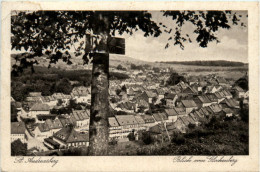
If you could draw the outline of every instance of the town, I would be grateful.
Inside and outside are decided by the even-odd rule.
[[[241,119],[240,112],[241,108],[248,108],[249,92],[235,84],[235,81],[228,80],[215,74],[197,76],[184,74],[181,76],[170,68],[157,68],[147,65],[144,71],[133,65],[127,69],[120,65],[110,68],[112,72],[120,73],[130,76],[127,79],[121,80],[114,79],[109,81],[109,103],[110,107],[109,124],[109,138],[111,145],[120,142],[128,142],[134,140],[142,140],[144,133],[148,133],[150,137],[159,140],[167,139],[171,140],[174,133],[185,133],[191,128],[196,128],[202,124],[209,123],[213,117],[218,120],[222,120],[230,118]],[[19,138],[22,143],[27,143],[27,153],[34,153],[32,155],[45,152],[59,150],[66,150],[73,147],[82,148],[86,148],[89,144],[89,126],[90,120],[91,86],[74,86],[70,94],[65,94],[60,92],[56,92],[49,96],[43,96],[41,92],[29,92],[24,101],[18,102],[12,96],[11,104],[15,109],[15,119],[12,119],[11,126],[11,141],[16,142]],[[239,78],[248,78],[247,73]]]

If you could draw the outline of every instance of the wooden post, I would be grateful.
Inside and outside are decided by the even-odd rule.
[[[108,148],[109,128],[108,124],[109,104],[109,96],[108,92],[109,82],[109,53],[120,54],[125,54],[125,39],[122,38],[110,37],[109,32],[109,21],[107,16],[105,16],[103,12],[95,12],[96,19],[93,26],[93,30],[94,36],[86,35],[86,52],[92,53],[93,57],[93,62],[91,88],[91,98],[90,121],[89,136],[90,140],[89,147],[89,155],[108,155]]]
[[[106,48],[107,44],[107,40],[109,32],[108,31],[109,26],[108,21],[102,14],[102,12],[98,12],[96,16],[97,16],[96,25],[94,32],[99,35],[104,39],[100,42],[104,48],[104,52],[100,53],[94,51],[93,56],[92,80],[91,83],[91,103],[90,116],[89,139],[89,155],[108,155],[108,129],[109,131],[108,124],[109,102],[108,100],[109,96],[108,91],[109,83],[108,79],[109,75],[109,55]]]
[[[108,79],[109,59],[109,55],[104,53],[95,53],[93,59],[92,79],[91,86],[91,106],[90,115],[91,113],[90,120],[90,146],[89,144],[90,155],[107,155],[108,141],[108,116],[109,110],[108,91],[109,83]]]

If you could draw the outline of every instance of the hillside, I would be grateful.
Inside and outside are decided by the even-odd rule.
[[[155,63],[151,62],[149,62],[137,59],[127,56],[123,55],[119,55],[111,54],[110,57],[110,65],[114,66],[118,66],[116,65],[121,64],[130,65],[131,63],[137,65],[142,65],[147,64],[151,65]]]
[[[232,61],[220,60],[217,60],[213,61],[171,61],[159,62],[155,62],[158,63],[175,64],[186,65],[203,66],[223,66],[221,67],[230,66],[244,66],[248,64],[245,63]]]
[[[140,65],[149,64],[155,64],[152,62],[148,62],[140,60],[127,56],[123,55],[119,55],[111,54],[110,57],[110,66],[116,66],[120,64],[122,64],[125,66],[130,66],[130,64]],[[70,53],[72,57],[71,60],[73,64],[72,65],[68,65],[60,59],[56,64],[53,64],[50,66],[62,69],[89,69],[92,67],[89,65],[84,65],[83,67],[83,61],[81,56],[77,57],[72,53]],[[49,60],[47,55],[43,55],[43,56],[34,58],[38,61],[39,65],[37,66],[42,66],[47,67],[49,64]],[[12,65],[15,64],[15,58],[19,57],[18,58],[18,59],[22,58],[22,53],[17,53],[19,54],[11,54],[11,63]]]

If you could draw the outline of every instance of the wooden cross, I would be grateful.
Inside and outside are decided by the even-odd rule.
[[[86,37],[86,47],[85,51],[88,53],[101,53],[118,54],[125,55],[125,39],[123,38],[113,37],[109,37],[105,40],[107,40],[107,42],[104,42],[100,39],[102,39],[100,35],[93,35],[87,34]]]

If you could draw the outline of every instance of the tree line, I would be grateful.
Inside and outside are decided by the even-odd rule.
[[[229,61],[221,60],[216,60],[214,61],[186,61],[180,62],[174,61],[158,62],[156,63],[160,63],[175,64],[187,65],[204,66],[223,66],[221,67],[230,66],[243,66],[247,64],[240,62]]]
[[[36,70],[33,74],[28,68],[24,71],[23,75],[16,76],[12,75],[11,78],[11,96],[17,101],[23,101],[27,97],[29,92],[42,92],[42,96],[49,96],[53,94],[53,93],[57,93],[70,94],[74,86],[84,86],[88,87],[91,83],[91,70],[75,70],[71,71],[67,70],[63,70],[55,68],[50,68],[37,66],[33,68]],[[115,72],[111,72],[110,75],[111,80],[123,80],[129,78],[129,76],[125,74]],[[76,81],[74,84],[69,81]]]

